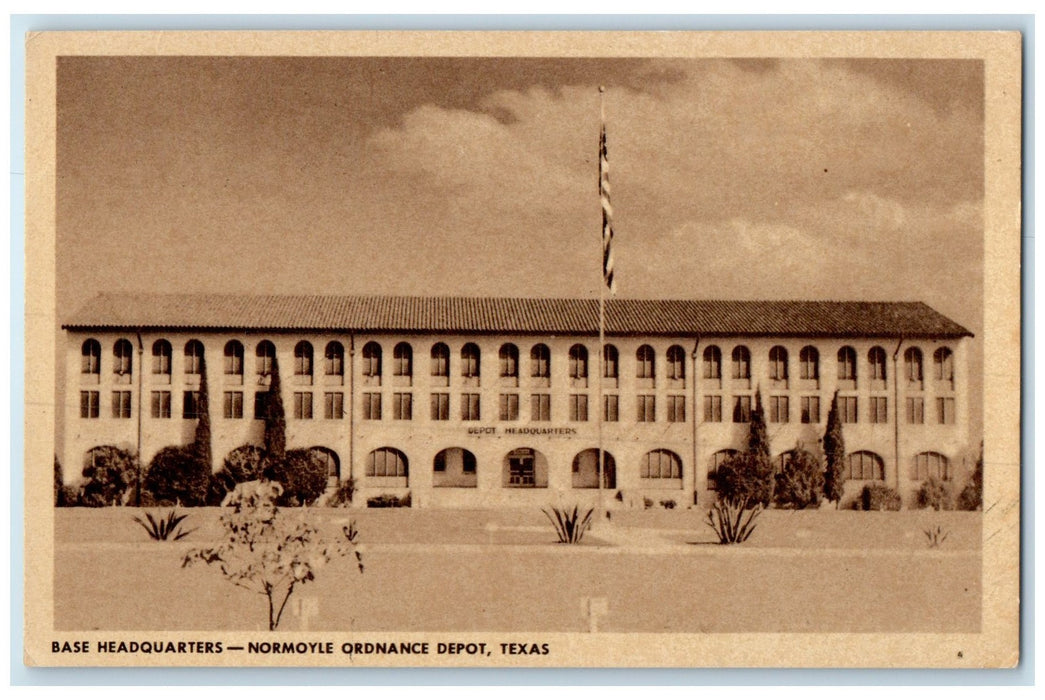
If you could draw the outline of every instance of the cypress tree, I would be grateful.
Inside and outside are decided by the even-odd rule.
[[[207,369],[205,354],[200,357],[200,368],[201,376],[199,393],[197,405],[197,422],[192,450],[200,461],[205,465],[208,473],[212,468],[212,454],[211,425],[209,413],[209,395]]]
[[[845,447],[842,426],[838,412],[838,394],[837,389],[832,400],[823,441],[823,447],[826,465],[824,484],[824,494],[827,501],[836,503],[836,508],[844,492],[845,474]]]
[[[278,357],[273,356],[273,361],[271,379],[265,414],[263,442],[267,460],[271,462],[280,462],[284,460],[286,451],[286,424],[281,392],[281,384]]]
[[[747,452],[753,458],[748,461],[748,466],[753,472],[750,477],[755,485],[753,500],[768,505],[772,498],[774,487],[774,477],[769,440],[760,389],[756,389],[756,404],[750,418]]]

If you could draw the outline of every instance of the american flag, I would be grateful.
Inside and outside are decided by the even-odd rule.
[[[613,232],[612,225],[612,208],[610,200],[609,170],[605,119],[603,115],[601,127],[599,150],[599,190],[602,209],[603,222],[602,233],[603,261],[603,269],[604,281],[611,293],[616,293],[614,274],[614,263],[612,247]]]

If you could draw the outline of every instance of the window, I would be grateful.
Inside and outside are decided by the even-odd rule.
[[[722,359],[720,347],[714,345],[706,347],[703,353],[703,377],[706,379],[721,379],[721,367]]]
[[[857,402],[857,397],[838,397],[838,406],[839,416],[842,423],[858,423]]]
[[[340,470],[340,461],[336,452],[324,447],[313,447],[308,450],[309,459],[314,463],[318,463],[324,465],[324,472],[329,480],[336,480],[339,478]]]
[[[606,422],[619,422],[619,395],[603,395],[603,420]]]
[[[953,353],[948,347],[941,347],[936,350],[933,355],[934,371],[934,376],[937,381],[950,382],[954,382],[954,370]]]
[[[254,401],[254,420],[262,420],[266,418],[269,404],[271,400],[271,392],[265,391],[255,392]]]
[[[341,419],[344,414],[344,396],[342,392],[328,392],[324,394],[324,419]]]
[[[725,449],[714,453],[708,466],[707,481],[707,487],[711,490],[715,490],[717,485],[716,480],[718,470],[721,465],[738,454],[738,450],[729,449]]]
[[[224,374],[243,376],[244,352],[243,344],[236,340],[227,342],[224,348]]]
[[[603,350],[603,377],[610,379],[618,379],[619,354],[617,349],[614,345],[606,344]]]
[[[499,351],[499,357],[500,377],[518,378],[518,357],[519,359],[518,348],[513,344],[507,343],[502,345]]]
[[[393,375],[400,377],[412,377],[412,348],[407,342],[400,342],[394,347],[393,354]]]
[[[152,418],[171,418],[171,391],[153,391],[151,394],[151,414]]]
[[[941,454],[934,452],[923,452],[915,456],[914,461],[914,467],[910,475],[912,480],[923,481],[931,477],[944,480],[950,480],[952,477],[949,466],[949,461],[947,457]]]
[[[820,422],[820,398],[817,396],[804,396],[800,398],[801,418],[801,422],[805,424],[816,424]]]
[[[382,351],[381,347],[378,343],[371,341],[364,346],[362,354],[362,375],[367,378],[380,378],[382,371]]]
[[[722,422],[722,397],[715,395],[704,396],[704,422]]]
[[[200,404],[199,404],[200,392],[191,390],[183,392],[183,419],[199,419]]]
[[[655,422],[656,418],[655,403],[655,395],[638,395],[636,398],[637,416],[636,420],[639,422]]]
[[[938,423],[943,424],[954,424],[955,420],[955,399],[947,397],[939,397],[936,399],[937,409],[937,415]]]
[[[800,360],[800,377],[804,380],[819,380],[819,354],[817,349],[812,346],[805,346],[800,351],[799,362]]]
[[[907,422],[910,424],[924,424],[924,398],[920,397],[908,397],[906,400],[906,406]]]
[[[883,382],[887,379],[886,354],[883,348],[876,346],[871,348],[868,354],[868,360],[870,371],[870,378],[872,381]]]
[[[99,391],[80,391],[80,417],[86,419],[99,418]]]
[[[769,396],[770,414],[770,423],[785,423],[789,422],[789,397],[785,396]]]
[[[406,477],[408,473],[408,463],[405,454],[393,448],[380,448],[368,454],[366,465],[366,475],[373,477]]]
[[[119,339],[114,346],[114,374],[123,377],[129,378],[132,372],[133,358],[133,349],[131,343],[125,339]]]
[[[195,339],[187,342],[184,351],[184,371],[186,375],[197,375],[201,373],[204,359],[204,348],[201,342]]]
[[[462,347],[461,354],[461,376],[467,378],[476,378],[480,376],[480,351],[477,345],[473,343],[467,343]]]
[[[906,379],[910,382],[922,383],[923,379],[923,356],[921,350],[916,347],[910,347],[904,352],[905,371]]]
[[[499,400],[499,416],[501,421],[513,421],[518,420],[519,410],[519,394],[501,394]]]
[[[225,419],[239,419],[243,418],[243,392],[224,392],[224,399],[223,414]]]
[[[550,421],[550,400],[551,398],[549,394],[531,394],[531,421]]]
[[[300,419],[309,420],[313,418],[313,396],[312,392],[294,392],[294,419]]]
[[[685,403],[685,396],[679,395],[670,395],[666,397],[667,399],[667,418],[668,422],[685,422],[686,418]]]
[[[274,370],[275,360],[275,347],[271,341],[263,340],[256,346],[256,373],[263,377],[270,376]]]
[[[852,347],[844,346],[839,350],[837,355],[838,367],[838,380],[855,382],[857,378],[856,357],[856,352]]]
[[[430,364],[431,376],[449,378],[449,360],[450,354],[449,347],[443,343],[435,343],[431,350],[431,362]]]
[[[433,393],[431,396],[431,419],[434,421],[444,421],[449,420],[449,394],[445,393]]]
[[[655,354],[653,348],[648,345],[641,345],[636,352],[636,377],[640,379],[653,379],[655,375]]]
[[[531,361],[531,377],[538,378],[550,378],[550,353],[548,347],[543,344],[537,344],[532,347],[530,355]]]
[[[741,345],[735,347],[732,353],[732,377],[735,379],[750,379],[751,374],[750,359],[750,352],[747,347]]]
[[[81,361],[81,374],[87,374],[100,375],[100,363],[101,347],[99,342],[94,339],[86,339],[82,345],[81,352],[82,356]]]
[[[870,410],[869,415],[870,422],[873,424],[883,424],[888,422],[888,401],[886,397],[871,397],[869,403]]]
[[[570,396],[569,411],[569,420],[575,422],[584,422],[588,420],[588,396],[585,394],[575,394]]]
[[[466,421],[476,421],[480,420],[480,395],[477,393],[465,393],[461,395],[461,420]]]
[[[858,480],[884,480],[884,463],[881,457],[872,452],[866,451],[859,451],[849,455],[847,458],[848,468],[847,479]]]
[[[668,450],[658,449],[647,453],[643,458],[640,469],[640,477],[647,479],[681,479],[681,461],[678,456]]]
[[[733,408],[733,423],[748,423],[751,419],[751,396],[735,396]]]
[[[313,346],[307,341],[301,341],[296,344],[294,351],[294,374],[297,376],[311,376],[313,372]]]
[[[326,346],[324,356],[324,366],[325,374],[329,376],[343,376],[344,370],[344,347],[339,341],[331,341]]]
[[[381,420],[381,394],[374,392],[367,392],[362,395],[363,420]]]
[[[393,396],[393,420],[412,420],[412,393],[395,393]]]
[[[154,342],[152,349],[152,374],[170,376],[172,371],[172,346],[167,340],[161,339]]]
[[[779,381],[786,381],[788,378],[788,354],[785,348],[781,346],[774,346],[769,353],[769,379]]]
[[[112,394],[112,418],[131,418],[131,391],[114,391]]]
[[[575,344],[569,350],[569,376],[573,379],[583,379],[588,377],[588,351],[583,345]]]
[[[685,380],[685,352],[681,346],[673,345],[667,350],[667,378],[670,380]]]
[[[462,474],[476,474],[476,459],[474,454],[467,450],[459,448],[448,448],[437,453],[433,461],[433,471],[443,473],[447,472],[447,465],[448,461],[452,464],[456,463],[460,465]]]

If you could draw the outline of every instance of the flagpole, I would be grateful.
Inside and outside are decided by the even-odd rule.
[[[599,356],[597,383],[597,404],[598,420],[597,424],[598,438],[598,505],[600,518],[606,517],[603,494],[604,476],[603,423],[603,381],[605,357],[605,266],[603,261],[599,285],[600,292],[599,301]],[[603,188],[604,175],[603,168],[605,137],[604,86],[599,85],[600,109],[599,183],[600,205],[604,195]],[[605,209],[603,208],[602,225],[599,238],[600,242],[600,260],[605,261],[605,230],[606,224]]]

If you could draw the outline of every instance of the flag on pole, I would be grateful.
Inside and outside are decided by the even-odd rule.
[[[612,223],[612,207],[610,201],[610,195],[609,172],[605,118],[603,113],[601,121],[601,126],[599,150],[599,190],[602,209],[603,224],[602,229],[603,267],[604,282],[611,293],[616,293],[614,274],[614,261],[612,247],[613,234]]]

